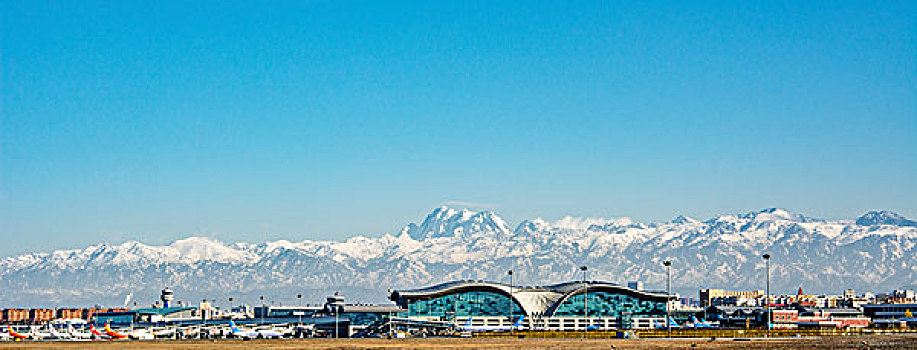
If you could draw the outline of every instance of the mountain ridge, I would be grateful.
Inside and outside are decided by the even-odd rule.
[[[413,288],[456,279],[501,280],[511,268],[520,284],[546,284],[581,278],[575,268],[584,264],[590,267],[590,278],[622,283],[638,279],[655,288],[665,282],[661,260],[673,260],[673,289],[690,297],[700,288],[758,289],[764,264],[759,255],[766,251],[772,254],[772,285],[776,291],[799,288],[838,293],[847,287],[878,292],[917,284],[917,267],[908,257],[917,256],[917,227],[907,225],[911,221],[891,212],[870,212],[856,220],[820,220],[775,207],[734,215],[719,215],[702,222],[681,215],[671,222],[638,223],[626,218],[563,218],[552,222],[539,218],[522,221],[513,228],[494,212],[441,207],[433,210],[420,224],[408,223],[399,233],[373,237],[354,236],[343,241],[279,241],[256,243],[226,243],[208,237],[188,237],[160,247],[132,241],[116,244],[99,244],[81,248],[0,258],[0,304],[43,305],[113,303],[128,293],[136,293],[136,300],[153,299],[157,290],[166,285],[194,299],[247,298],[271,293],[284,300],[299,292],[317,299],[339,289],[362,301],[383,302],[387,288]]]

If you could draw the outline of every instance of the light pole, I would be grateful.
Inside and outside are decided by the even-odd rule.
[[[340,305],[336,305],[334,306],[335,314],[335,339],[339,339],[339,315],[341,307]]]
[[[587,266],[584,265],[579,268],[583,273],[583,278],[582,280],[583,284],[584,306],[584,321],[586,321],[586,325],[584,328],[584,336],[588,328],[588,287],[586,279]]]
[[[302,295],[301,293],[297,294],[298,304],[297,308],[298,307],[302,307],[301,298],[302,300]],[[302,327],[302,312],[300,309],[299,322],[299,326]]]
[[[667,338],[670,338],[671,327],[670,314],[670,294],[671,296],[670,289],[670,273],[671,261],[666,259],[663,263],[666,269],[666,318],[665,323],[666,321]]]
[[[769,260],[771,256],[769,253],[766,253],[762,256],[765,261],[766,267],[766,285],[765,308],[765,312],[767,319],[767,331],[768,337],[771,327],[771,316],[769,307],[770,305],[769,279]]]
[[[453,302],[454,318],[453,316],[454,327],[457,328],[458,326],[458,319],[457,321],[458,314],[458,310],[457,306],[459,301],[464,302],[466,301],[462,296],[461,294],[453,294]],[[465,322],[470,322],[472,317],[470,313],[468,313],[468,317]]]
[[[392,339],[394,334],[392,318],[393,318],[393,314],[392,312],[388,312],[388,333],[389,339]],[[457,316],[457,307],[454,302],[454,315]],[[388,290],[388,294],[391,295],[393,294],[393,291],[390,287]],[[455,322],[455,318],[454,317],[453,322]]]
[[[264,296],[262,295],[261,294],[260,299],[262,305],[261,314],[261,324],[264,324],[264,317],[267,310],[266,311],[266,307],[264,303]]]
[[[513,295],[513,271],[509,270],[507,273],[509,277],[510,282],[510,286],[509,309],[509,321],[511,325],[510,332],[511,334],[513,331],[514,326],[513,317],[513,310],[514,306]]]

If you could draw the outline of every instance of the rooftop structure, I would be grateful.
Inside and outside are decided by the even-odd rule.
[[[436,317],[459,316],[499,316],[518,315],[560,317],[566,316],[617,317],[626,313],[631,316],[646,315],[658,316],[665,314],[665,302],[675,298],[662,292],[642,291],[611,283],[595,281],[579,282],[571,282],[542,286],[512,286],[502,283],[466,280],[449,282],[420,289],[393,291],[389,298],[408,311],[408,316],[429,316]],[[584,295],[588,295],[588,300],[584,300]]]
[[[714,306],[714,299],[729,298],[734,298],[735,300],[744,299],[749,300],[762,297],[766,294],[764,290],[740,291],[729,291],[722,289],[704,289],[699,291],[700,307],[705,307]]]
[[[201,316],[199,307],[169,307],[165,308],[144,308],[131,310],[96,313],[93,317],[93,322],[97,324],[102,324],[109,323],[114,324],[149,323],[153,323],[193,319],[200,319]]]

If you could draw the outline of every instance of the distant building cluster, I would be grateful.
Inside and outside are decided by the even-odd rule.
[[[73,319],[90,320],[100,313],[121,312],[129,310],[125,308],[59,308],[55,309],[49,308],[36,308],[30,309],[8,308],[2,310],[2,314],[0,314],[0,324],[43,324],[56,319]]]
[[[867,292],[859,295],[853,290],[849,289],[838,295],[819,295],[805,294],[801,287],[795,295],[773,295],[767,296],[763,290],[741,291],[728,291],[720,289],[705,289],[699,291],[699,308],[703,311],[706,318],[722,327],[736,327],[753,328],[762,327],[783,328],[863,328],[867,327],[890,328],[917,327],[917,319],[912,314],[917,311],[917,301],[914,290],[896,290],[891,293],[878,295]],[[768,313],[772,317],[768,324]]]

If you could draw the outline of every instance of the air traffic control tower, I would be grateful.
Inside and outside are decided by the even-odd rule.
[[[169,308],[171,304],[171,302],[174,298],[173,291],[167,287],[161,291],[161,295],[160,298],[163,303],[163,307],[165,308]]]

